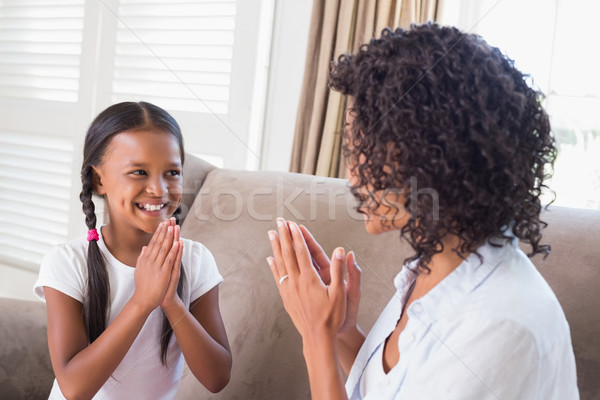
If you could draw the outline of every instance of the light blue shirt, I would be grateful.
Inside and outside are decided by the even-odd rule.
[[[415,276],[406,265],[395,278],[396,292],[372,328],[358,354],[347,380],[346,389],[349,399],[398,400],[440,399],[481,400],[487,399],[500,400],[524,399],[531,400],[579,400],[576,378],[576,371],[569,327],[561,307],[552,290],[527,257],[519,248],[516,239],[498,248],[486,243],[477,250],[483,259],[472,253],[455,270],[423,297],[413,302],[407,310],[409,319],[398,339],[399,362],[377,382],[370,381],[365,393],[361,393],[361,380],[368,363],[395,327],[400,315],[404,296]]]

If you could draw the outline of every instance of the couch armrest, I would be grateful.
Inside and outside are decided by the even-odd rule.
[[[39,302],[5,298],[0,298],[0,356],[0,399],[47,399],[53,383],[54,377],[48,350],[46,331],[46,311],[44,303]]]

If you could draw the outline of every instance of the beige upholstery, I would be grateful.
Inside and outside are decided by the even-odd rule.
[[[288,173],[235,171],[219,169],[192,157],[187,157],[184,178],[183,236],[203,242],[211,250],[225,279],[220,288],[220,306],[234,356],[232,379],[220,394],[211,394],[202,387],[186,369],[177,399],[262,399],[308,399],[309,391],[306,370],[302,356],[300,338],[284,310],[265,258],[271,253],[266,231],[275,227],[274,217],[281,216],[304,223],[315,235],[329,254],[338,246],[354,250],[363,271],[363,295],[359,315],[360,326],[368,330],[394,291],[392,280],[410,251],[395,232],[373,237],[365,231],[362,219],[353,209],[354,202],[344,180]],[[577,362],[581,399],[600,399],[600,314],[597,309],[600,302],[600,247],[595,242],[600,236],[600,211],[553,208],[543,216],[549,224],[544,237],[553,247],[552,254],[545,259],[536,256],[533,260],[555,291],[570,323]],[[28,399],[45,398],[50,389],[52,378],[44,329],[45,315],[43,304],[0,299],[0,399]]]

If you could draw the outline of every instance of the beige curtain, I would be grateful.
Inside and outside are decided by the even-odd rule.
[[[345,101],[341,95],[328,89],[327,80],[330,63],[341,54],[357,50],[360,45],[379,35],[383,28],[400,26],[406,28],[413,22],[439,21],[442,0],[314,0],[309,35],[304,77],[297,115],[290,171],[325,176],[342,177],[346,174],[341,155],[341,139],[340,132],[345,110]]]

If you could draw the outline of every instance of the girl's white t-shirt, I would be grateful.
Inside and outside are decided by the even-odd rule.
[[[180,381],[184,364],[183,356],[173,334],[168,347],[166,366],[161,363],[160,356],[161,348],[160,341],[163,319],[163,313],[159,307],[151,313],[126,355],[112,375],[94,397],[94,399],[122,399],[129,398],[152,399],[174,399]],[[55,246],[45,257],[41,265],[38,279],[34,286],[34,294],[45,302],[43,287],[48,286],[60,291],[82,303],[87,294],[87,256],[88,242],[84,237],[68,243]],[[223,281],[212,255],[208,249],[200,243],[183,239],[184,247],[182,261],[185,274],[183,301],[187,308],[194,301]],[[134,293],[135,288],[134,275],[135,269],[120,262],[110,253],[100,235],[98,245],[105,259],[110,283],[110,305],[108,325],[114,320]],[[56,380],[48,399],[64,399]]]

